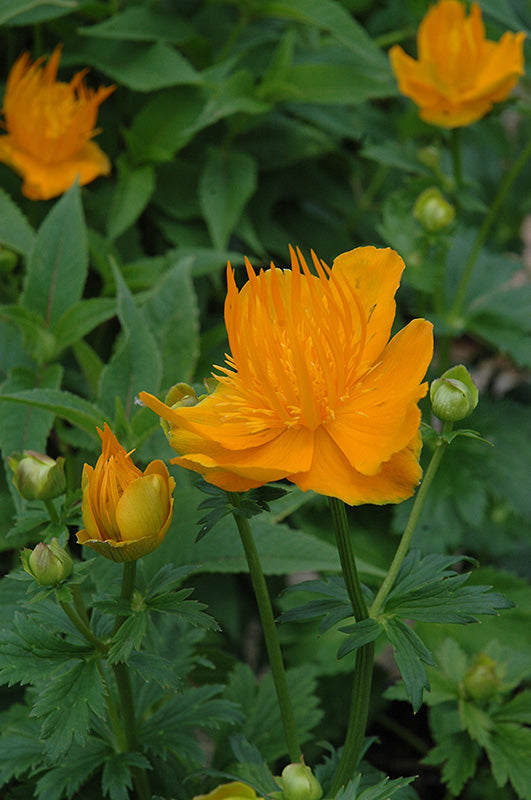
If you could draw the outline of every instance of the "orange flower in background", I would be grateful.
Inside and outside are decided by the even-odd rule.
[[[417,61],[406,54],[397,44],[389,50],[390,61],[401,92],[417,104],[421,118],[434,125],[451,128],[469,125],[489,112],[494,103],[505,100],[524,72],[523,44],[526,33],[505,33],[498,43],[486,39],[480,6],[476,3],[472,4],[470,16],[466,16],[464,4],[458,0],[441,0],[430,9],[421,23],[417,34],[418,56]]]
[[[238,292],[232,269],[228,266],[228,291],[225,306],[225,319],[231,353],[224,368],[219,366],[215,391],[194,405],[172,408],[143,391],[139,398],[170,424],[169,442],[179,455],[174,462],[204,475],[206,480],[228,491],[244,491],[285,477],[301,488],[342,499],[350,504],[399,502],[412,494],[419,481],[420,413],[416,403],[428,390],[422,380],[432,356],[432,325],[425,320],[415,319],[389,341],[395,310],[394,296],[405,264],[393,250],[364,247],[339,255],[331,270],[312,253],[316,276],[311,273],[300,252],[292,255],[292,270],[270,269],[257,275],[247,261],[248,283]]]
[[[0,159],[23,177],[22,194],[33,200],[52,198],[65,192],[78,177],[81,185],[87,184],[100,175],[109,174],[111,166],[107,156],[91,139],[98,132],[95,128],[99,106],[114,90],[114,86],[97,88],[96,92],[83,84],[84,71],[77,73],[68,84],[56,80],[61,51],[58,45],[45,66],[42,57],[32,64],[28,53],[21,55],[13,66],[7,80],[3,109],[7,134],[0,137]]]
[[[90,547],[106,557],[118,562],[135,560],[149,553],[160,545],[172,521],[174,481],[163,462],[158,460],[152,461],[143,473],[133,463],[130,457],[106,424],[103,432],[97,429],[102,439],[102,452],[94,468],[85,463],[82,484],[83,492],[82,511],[85,528],[76,534],[79,543]]]

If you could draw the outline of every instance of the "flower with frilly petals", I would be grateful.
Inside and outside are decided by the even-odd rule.
[[[494,103],[505,100],[524,72],[523,44],[526,34],[505,32],[499,42],[487,41],[480,6],[476,3],[472,3],[470,16],[466,16],[464,4],[458,0],[441,0],[428,11],[420,25],[417,37],[418,61],[406,54],[397,44],[389,50],[391,65],[398,81],[400,91],[417,104],[421,118],[431,124],[447,128],[466,126],[476,121],[489,112]]]
[[[94,468],[85,463],[82,484],[83,492],[82,511],[85,528],[77,533],[78,543],[88,546],[110,559],[119,562],[135,560],[151,552],[160,545],[172,521],[174,481],[163,462],[158,460],[152,461],[142,473],[131,460],[130,456],[120,444],[106,424],[103,432],[97,429],[102,439],[102,452]]]
[[[194,797],[193,800],[263,800],[258,798],[254,789],[246,784],[238,781],[219,785],[213,790],[210,793]]]
[[[433,354],[432,324],[416,318],[388,341],[395,313],[394,297],[405,264],[394,250],[362,247],[338,256],[331,269],[311,253],[316,274],[312,274],[300,252],[291,251],[291,271],[272,267],[256,275],[246,260],[248,281],[239,292],[229,263],[227,271],[228,291],[225,306],[225,319],[231,353],[225,367],[220,367],[215,390],[195,405],[172,408],[143,391],[138,397],[170,424],[169,442],[179,455],[173,462],[202,474],[206,480],[228,491],[243,491],[285,478],[301,488],[339,498],[350,504],[400,502],[411,495],[419,481],[420,413],[417,404],[427,391],[427,384],[421,382]]]
[[[68,84],[56,80],[61,51],[58,45],[45,66],[41,57],[31,65],[29,54],[25,53],[18,58],[11,70],[7,80],[3,109],[7,134],[0,137],[0,160],[8,165],[23,178],[22,194],[33,200],[48,199],[64,193],[78,178],[81,185],[87,184],[100,175],[107,175],[111,168],[109,159],[91,139],[98,132],[95,128],[99,106],[114,90],[115,86],[101,87],[95,91],[85,86],[83,79],[86,71],[78,72]]]

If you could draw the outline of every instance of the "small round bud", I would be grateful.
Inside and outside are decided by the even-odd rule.
[[[439,168],[440,164],[440,156],[441,154],[439,148],[433,145],[429,145],[419,149],[417,152],[417,158],[419,162],[430,169],[435,170]]]
[[[166,396],[164,402],[169,406],[175,409],[181,407],[189,407],[197,405],[199,400],[195,391],[191,386],[183,382],[171,386]],[[161,418],[160,424],[167,438],[169,438],[171,426],[169,422]]]
[[[467,671],[464,677],[464,686],[467,696],[471,699],[480,702],[487,701],[494,698],[499,692],[501,685],[501,681],[500,677],[497,673],[497,662],[485,653],[480,653]]]
[[[284,800],[319,800],[322,796],[322,789],[319,783],[313,774],[311,768],[301,763],[291,763],[286,766],[282,772],[281,777],[276,780],[282,786]]]
[[[21,559],[24,570],[34,577],[38,583],[44,586],[52,586],[69,577],[73,568],[73,562],[68,552],[60,546],[55,536],[49,544],[42,542],[38,543],[33,550],[25,549],[21,552]]]
[[[464,365],[458,365],[448,370],[439,378],[433,381],[430,388],[430,397],[433,412],[440,420],[454,422],[468,417],[478,404],[478,390]]]
[[[453,222],[455,215],[455,209],[443,196],[437,187],[432,187],[424,191],[416,200],[413,211],[414,216],[429,233],[437,233],[447,227]]]
[[[25,451],[21,454],[15,454],[8,459],[9,464],[13,472],[13,482],[22,497],[28,500],[48,500],[58,496],[66,490],[66,480],[64,470],[64,458],[53,459],[44,454],[33,451]]]

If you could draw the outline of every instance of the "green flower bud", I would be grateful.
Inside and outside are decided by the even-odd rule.
[[[171,386],[165,398],[165,404],[175,409],[181,407],[189,407],[197,405],[199,399],[193,387],[183,382]],[[161,418],[160,424],[167,438],[169,438],[171,426],[169,422]]]
[[[435,146],[430,145],[420,148],[417,152],[417,158],[419,162],[430,169],[435,170],[439,168],[440,162],[440,150]]]
[[[478,401],[478,390],[464,365],[458,365],[448,370],[439,378],[433,381],[430,388],[430,397],[433,413],[443,421],[458,421],[470,415],[477,405]]]
[[[487,701],[494,698],[498,693],[500,689],[502,681],[497,673],[497,662],[485,653],[480,653],[465,674],[464,679],[464,686],[467,696],[471,699],[480,702]]]
[[[424,191],[416,200],[413,211],[414,216],[429,233],[437,233],[450,225],[454,219],[455,215],[455,209],[443,196],[437,187],[432,187]]]
[[[49,544],[42,542],[38,543],[33,550],[25,549],[21,552],[22,567],[43,586],[52,586],[69,577],[73,568],[73,562],[68,552],[60,546],[55,536]]]
[[[66,480],[64,472],[64,458],[61,457],[55,460],[43,454],[32,451],[25,451],[21,454],[15,454],[8,459],[9,464],[13,472],[13,482],[22,497],[28,500],[48,500],[58,496],[66,490]]]
[[[322,789],[319,783],[313,774],[311,768],[301,763],[291,763],[285,767],[280,778],[276,778],[283,791],[284,800],[319,800],[322,796]]]

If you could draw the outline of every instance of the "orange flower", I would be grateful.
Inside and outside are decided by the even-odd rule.
[[[85,528],[77,533],[78,542],[90,547],[106,557],[118,562],[135,560],[151,552],[160,545],[172,521],[174,481],[163,462],[158,460],[151,462],[142,474],[106,424],[103,432],[97,429],[102,439],[102,452],[94,468],[85,463],[82,482],[83,494],[82,511]]]
[[[84,71],[77,73],[69,84],[56,81],[61,49],[58,45],[45,67],[41,58],[31,65],[29,53],[21,55],[13,66],[7,80],[3,110],[7,135],[0,137],[0,161],[7,164],[23,177],[22,194],[33,200],[52,198],[66,191],[78,177],[81,185],[89,183],[100,175],[110,173],[109,159],[91,139],[98,132],[95,127],[99,105],[114,91],[114,86],[100,88],[95,92],[83,84]]]
[[[285,477],[301,488],[342,499],[350,504],[399,502],[412,494],[421,476],[418,460],[420,445],[418,400],[426,393],[427,384],[420,384],[432,356],[432,325],[424,320],[413,320],[389,342],[395,311],[394,297],[405,264],[393,250],[364,247],[339,255],[331,270],[312,253],[316,275],[312,275],[301,254],[291,251],[292,270],[271,269],[256,275],[247,261],[248,283],[238,292],[230,264],[227,271],[228,291],[225,306],[225,319],[232,356],[227,356],[227,367],[220,367],[214,392],[193,406],[171,408],[143,391],[139,399],[170,423],[170,445],[180,454],[173,462],[203,474],[206,480],[228,491],[244,491]]]
[[[489,112],[494,103],[505,99],[524,72],[523,45],[525,33],[505,33],[497,44],[486,39],[480,6],[476,3],[472,4],[470,16],[466,18],[464,5],[458,0],[441,0],[428,11],[419,28],[417,37],[418,51],[418,62],[409,56],[396,44],[389,52],[392,67],[398,81],[400,91],[418,105],[421,118],[434,125],[451,128],[469,125]]]

